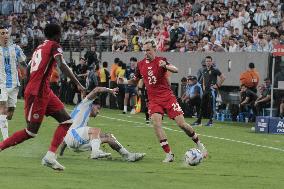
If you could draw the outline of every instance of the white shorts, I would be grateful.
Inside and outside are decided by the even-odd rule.
[[[17,99],[19,88],[17,87],[13,88],[1,88],[0,95],[0,101],[4,101],[7,102],[7,106],[10,107],[16,107]]]
[[[91,151],[91,146],[89,137],[88,132],[88,131],[90,127],[82,127],[75,129],[70,129],[67,133],[64,139],[65,142],[69,148],[75,151]]]

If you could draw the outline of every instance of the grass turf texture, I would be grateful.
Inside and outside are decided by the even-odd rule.
[[[145,189],[172,188],[176,189],[193,188],[201,189],[206,188],[215,189],[254,188],[258,189],[265,188],[283,188],[284,184],[283,170],[284,158],[283,136],[273,135],[257,134],[250,132],[251,124],[233,123],[217,123],[212,127],[197,127],[196,130],[207,147],[210,155],[208,159],[196,167],[184,167],[182,161],[185,151],[196,146],[180,130],[173,121],[165,117],[163,125],[167,128],[166,132],[172,149],[176,156],[176,162],[168,164],[162,163],[164,154],[155,136],[152,128],[144,123],[144,114],[124,115],[118,110],[103,109],[99,117],[90,120],[89,125],[102,128],[104,132],[112,132],[120,142],[131,151],[147,153],[145,159],[139,162],[131,163],[122,161],[120,156],[106,145],[102,146],[107,151],[112,153],[112,159],[96,160],[88,159],[89,152],[75,153],[67,149],[64,156],[59,158],[59,162],[66,166],[66,170],[62,172],[54,171],[40,165],[41,159],[47,150],[57,124],[52,118],[45,118],[44,122],[37,137],[0,153],[0,188],[9,189],[54,188],[58,189],[109,188],[126,188]],[[23,102],[19,101],[13,120],[9,122],[9,134],[25,127],[23,112]],[[283,151],[236,142],[240,141],[283,149]],[[186,119],[189,123],[195,121]],[[71,110],[71,106],[66,107]]]

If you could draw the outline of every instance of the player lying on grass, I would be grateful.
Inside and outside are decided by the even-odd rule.
[[[91,91],[81,103],[72,111],[71,116],[73,123],[65,136],[63,144],[61,150],[60,155],[62,155],[66,147],[67,146],[77,152],[84,151],[91,151],[91,158],[94,159],[108,157],[112,154],[104,152],[100,148],[101,143],[107,143],[112,149],[118,152],[122,156],[124,160],[132,162],[140,160],[144,157],[145,153],[132,153],[122,146],[112,134],[106,133],[102,133],[100,128],[96,128],[88,127],[87,124],[89,117],[95,117],[99,112],[100,108],[99,100],[95,100],[97,93],[108,92],[116,96],[119,88],[111,89],[103,87],[97,87],[92,91]]]

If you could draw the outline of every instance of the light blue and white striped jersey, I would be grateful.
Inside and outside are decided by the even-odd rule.
[[[20,86],[20,84],[18,76],[18,71],[17,69],[20,62],[24,62],[26,60],[26,56],[24,54],[22,50],[19,46],[15,44],[12,44],[7,47],[4,47],[0,46],[0,62],[1,60],[0,69],[0,85],[1,87],[12,88],[19,86]]]
[[[87,144],[88,142],[89,141],[81,137],[77,130],[78,129],[82,127],[86,127],[89,120],[89,116],[92,109],[92,106],[93,100],[90,100],[86,98],[80,102],[74,109],[71,113],[71,118],[73,122],[68,132],[72,135],[75,140],[79,142],[79,144]]]
[[[78,128],[87,126],[88,120],[89,122],[89,118],[90,112],[91,114],[93,100],[90,100],[86,98],[80,102],[74,109],[71,113],[71,118],[73,122],[70,128],[71,129],[76,129]]]

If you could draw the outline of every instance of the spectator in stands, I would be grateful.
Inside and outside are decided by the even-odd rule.
[[[96,66],[99,62],[96,51],[96,48],[93,44],[90,49],[85,53],[84,57],[87,62],[87,66],[90,67],[94,67],[94,63]]]
[[[271,93],[271,82],[269,78],[265,78],[264,80],[265,84],[264,83],[264,88],[261,93],[260,95],[256,100],[254,105],[255,105],[257,115],[262,115],[263,110],[264,108],[268,108],[270,107]]]
[[[252,63],[249,63],[248,70],[244,71],[246,72],[241,73],[240,77],[240,81],[241,85],[245,85],[247,87],[255,93],[257,93],[257,88],[259,81],[259,77],[260,79],[258,71],[255,68],[255,67],[254,63],[250,62]]]
[[[121,39],[118,43],[117,45],[112,47],[113,52],[126,52],[127,51],[127,47],[125,39]]]

